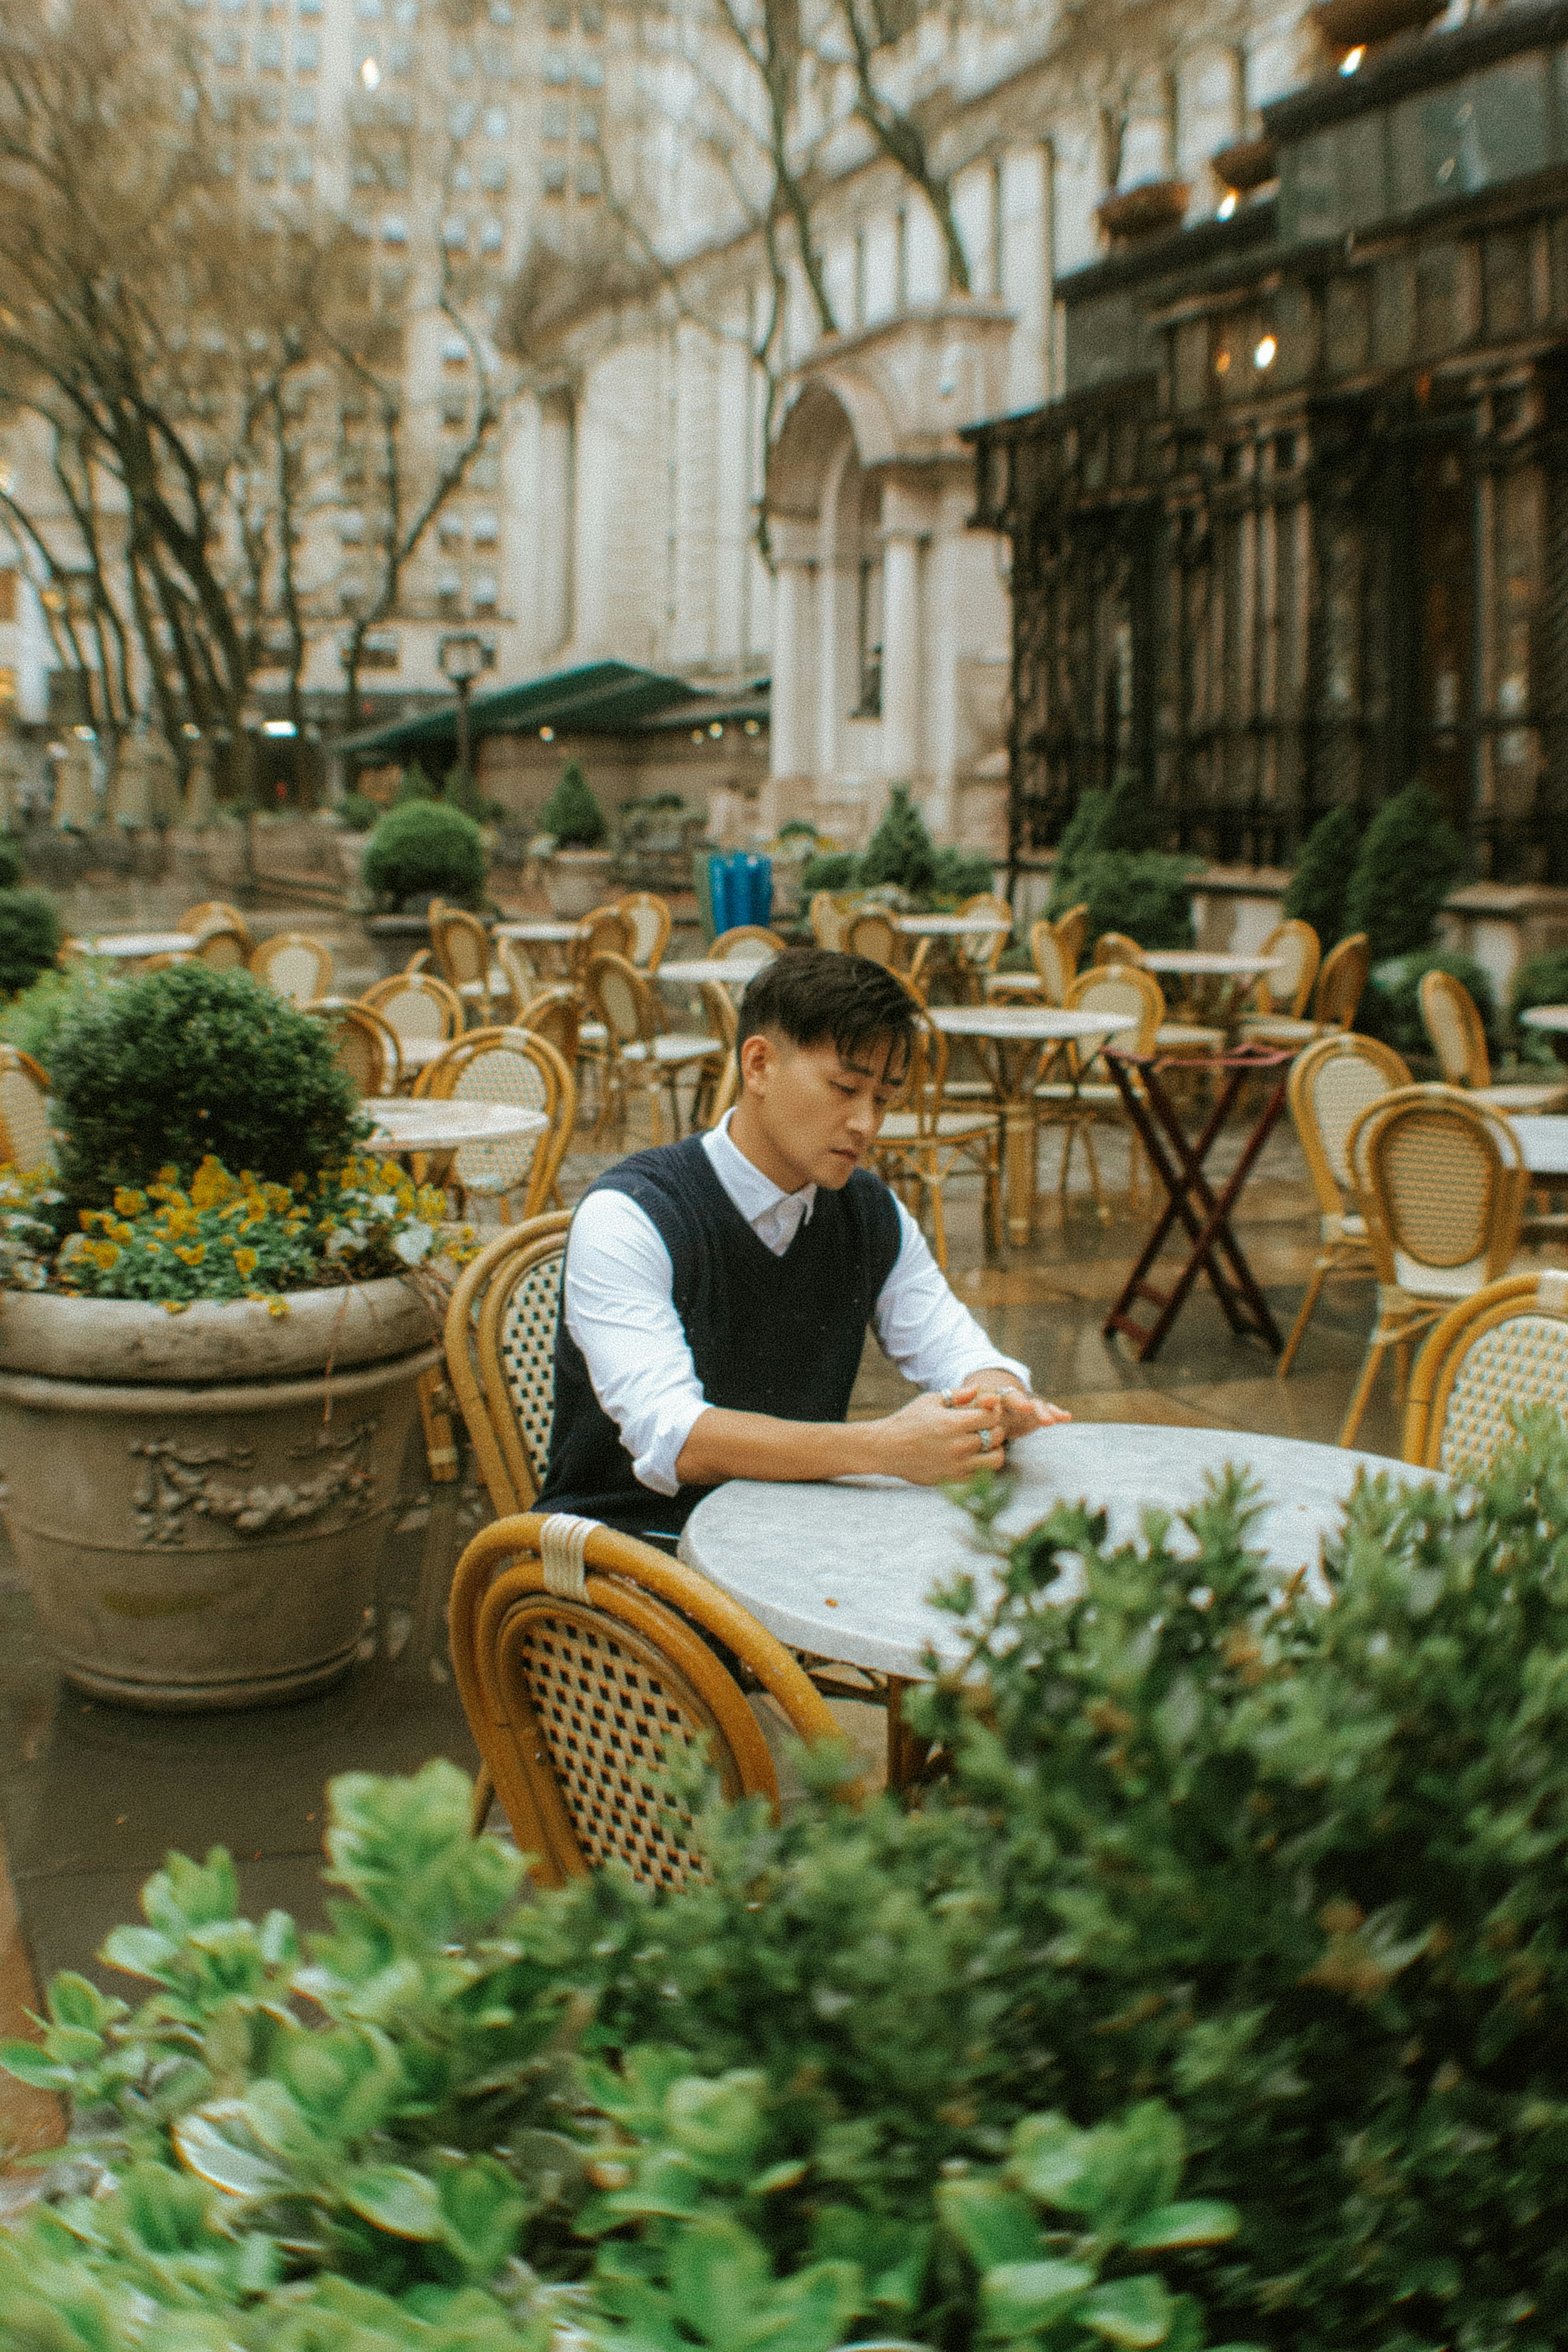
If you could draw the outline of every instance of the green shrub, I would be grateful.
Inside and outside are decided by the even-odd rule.
[[[579,762],[573,761],[566,762],[555,790],[539,815],[539,832],[552,837],[558,847],[598,848],[606,837],[607,826],[604,813],[588,784]]]
[[[1325,951],[1347,934],[1346,902],[1360,853],[1364,827],[1354,808],[1339,804],[1319,819],[1307,837],[1281,902],[1285,919],[1304,920],[1313,927]]]
[[[1088,903],[1087,939],[1090,945],[1106,930],[1124,932],[1144,948],[1190,948],[1194,939],[1190,881],[1196,861],[1157,852],[1098,851],[1064,874],[1059,861],[1054,877],[1048,910],[1055,916],[1081,902]]]
[[[836,895],[851,891],[858,886],[860,861],[855,853],[842,851],[819,852],[805,860],[802,867],[800,890],[803,900],[809,900],[810,896],[819,891],[826,891]]]
[[[480,793],[476,776],[455,762],[445,777],[441,797],[445,805],[458,809],[481,825],[498,821],[505,814],[501,804]]]
[[[376,803],[364,795],[350,792],[333,804],[335,812],[346,828],[358,832],[373,831],[383,813]]]
[[[394,803],[394,806],[405,806],[412,803],[434,802],[437,797],[437,789],[418,763],[415,762],[401,774]]]
[[[858,882],[868,889],[889,884],[914,898],[929,898],[936,883],[936,849],[920,810],[912,803],[908,784],[895,783],[890,788],[889,802],[859,860]]]
[[[1437,969],[1452,975],[1469,992],[1480,1013],[1490,1054],[1498,1051],[1500,1037],[1499,1016],[1490,977],[1482,965],[1456,951],[1429,950],[1385,962],[1372,972],[1356,1016],[1355,1028],[1394,1046],[1407,1061],[1430,1058],[1434,1051],[1420,1013],[1419,983],[1426,972]]]
[[[356,1106],[351,1083],[336,1063],[327,1027],[303,1014],[247,973],[185,965],[149,973],[88,1000],[56,1036],[50,1067],[61,1139],[60,1186],[72,1207],[105,1205],[119,1186],[141,1188],[169,1164],[187,1180],[209,1153],[232,1171],[286,1184],[345,1158],[353,1146]]]
[[[56,1041],[63,1028],[89,1003],[101,999],[118,982],[106,958],[72,962],[66,970],[47,970],[0,1011],[0,1037],[28,1054],[47,1071],[53,1071]]]
[[[379,822],[364,851],[361,878],[375,898],[393,908],[423,911],[433,897],[469,908],[480,901],[488,866],[481,831],[470,817],[440,803],[413,802],[394,809]]]
[[[65,936],[57,903],[43,891],[0,887],[0,994],[11,996],[29,987],[41,974],[54,968]]]
[[[1535,1005],[1568,1003],[1568,949],[1561,949],[1525,960],[1517,971],[1510,996],[1510,1032],[1522,1056],[1556,1070],[1559,1060],[1545,1032],[1519,1024],[1519,1014]]]
[[[995,886],[994,864],[991,857],[982,851],[951,846],[937,847],[931,895],[934,899],[960,903],[974,896],[992,893]]]
[[[1432,943],[1438,914],[1465,868],[1464,845],[1445,818],[1441,805],[1428,788],[1414,782],[1378,808],[1365,832],[1346,896],[1343,921],[1346,933],[1367,932],[1373,965],[1425,949]]]
[[[24,877],[24,861],[21,845],[14,835],[0,834],[0,891],[9,891],[20,885]]]

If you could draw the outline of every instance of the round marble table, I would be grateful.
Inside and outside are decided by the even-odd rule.
[[[957,913],[914,914],[895,918],[895,928],[903,935],[913,937],[949,938],[1011,931],[1011,920],[994,912],[977,912],[967,916]]]
[[[370,1105],[377,1128],[365,1148],[386,1156],[406,1152],[444,1151],[471,1145],[517,1139],[540,1133],[550,1124],[544,1112],[519,1106],[455,1098],[431,1099],[377,1098]]]
[[[754,960],[737,956],[732,958],[677,960],[661,964],[651,976],[660,983],[695,987],[710,982],[727,987],[742,989],[774,959],[769,954]]]
[[[1560,1059],[1568,1062],[1568,1004],[1531,1006],[1521,1011],[1518,1017],[1521,1025],[1535,1029],[1546,1034]]]
[[[561,919],[513,919],[494,925],[492,936],[496,939],[539,944],[561,944],[570,942],[577,937],[581,927],[578,922]]]
[[[74,939],[69,945],[83,954],[129,961],[140,960],[162,954],[194,954],[200,941],[195,934],[182,930],[103,935],[90,939]]]
[[[1016,1246],[1027,1243],[1032,1232],[1037,1185],[1036,1152],[1037,1125],[1033,1088],[1038,1080],[1041,1045],[1090,1036],[1101,1041],[1136,1025],[1131,1014],[1069,1011],[1053,1007],[985,1006],[930,1007],[930,1019],[943,1034],[979,1040],[1003,1123],[1006,1227],[1009,1240]]]
[[[1519,1141],[1526,1170],[1533,1175],[1568,1179],[1568,1115],[1507,1115],[1507,1122]]]
[[[1253,978],[1281,968],[1282,960],[1270,956],[1194,950],[1149,950],[1140,951],[1140,964],[1152,971],[1189,977],[1228,978]]]
[[[970,1520],[939,1491],[877,1478],[816,1484],[728,1481],[697,1506],[680,1540],[680,1557],[728,1592],[788,1646],[816,1657],[903,1679],[920,1679],[928,1645],[943,1660],[962,1658],[964,1645],[956,1621],[930,1603],[932,1588],[963,1572],[974,1575],[984,1605],[996,1586],[993,1564],[972,1548]],[[1107,1512],[1112,1543],[1136,1537],[1142,1511],[1153,1507],[1177,1513],[1201,1499],[1206,1476],[1232,1463],[1254,1471],[1268,1499],[1253,1538],[1281,1585],[1303,1569],[1317,1597],[1327,1597],[1321,1572],[1322,1539],[1339,1526],[1342,1508],[1363,1471],[1435,1479],[1379,1457],[1331,1446],[1228,1431],[1121,1424],[1068,1423],[1032,1433],[1008,1449],[1018,1488],[995,1525],[1014,1538],[1038,1522],[1058,1500],[1083,1500]],[[1052,1591],[1065,1600],[1079,1590],[1068,1572]]]

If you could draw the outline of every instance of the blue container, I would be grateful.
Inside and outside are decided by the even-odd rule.
[[[738,852],[727,857],[716,854],[710,856],[707,866],[714,935],[745,925],[769,926],[772,913],[773,877],[770,858]]]

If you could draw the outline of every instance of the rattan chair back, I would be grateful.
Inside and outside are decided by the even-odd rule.
[[[535,1876],[551,1885],[616,1864],[649,1889],[678,1889],[706,1874],[695,1822],[670,1761],[695,1749],[708,1759],[727,1799],[763,1794],[777,1814],[778,1784],[768,1746],[742,1687],[705,1635],[721,1643],[808,1742],[840,1739],[829,1707],[783,1646],[708,1580],[633,1537],[566,1515],[524,1514],[483,1530],[465,1550],[455,1575],[449,1613],[454,1673],[473,1734],[520,1848],[535,1857]]]
[[[237,932],[245,942],[247,957],[255,944],[244,918],[239,910],[226,902],[208,901],[192,906],[178,919],[178,929],[199,935],[214,928],[226,929]]]
[[[541,991],[524,1008],[516,1025],[546,1039],[555,1049],[569,1068],[575,1069],[578,1055],[582,1009],[581,1000],[574,987],[556,985]]]
[[[809,904],[808,918],[817,946],[836,951],[842,949],[845,923],[858,903],[853,897],[837,896],[826,890],[814,893]]]
[[[710,960],[726,961],[734,956],[742,956],[751,961],[748,951],[753,949],[763,949],[774,954],[784,952],[787,943],[781,935],[768,927],[758,925],[742,925],[732,927],[716,937],[707,951]]]
[[[957,935],[961,956],[971,971],[983,975],[995,971],[1011,934],[1013,913],[1009,903],[992,893],[978,893],[964,900],[957,910],[961,917],[976,914],[994,915],[1007,924],[1006,930],[987,928]]]
[[[1472,996],[1456,977],[1438,969],[1425,973],[1418,987],[1422,1023],[1440,1065],[1443,1080],[1452,1087],[1483,1089],[1490,1086],[1490,1069],[1483,1024]]]
[[[1409,1069],[1392,1047],[1350,1031],[1316,1040],[1297,1057],[1289,1075],[1288,1103],[1322,1216],[1341,1219],[1350,1209],[1357,1190],[1347,1156],[1347,1139],[1360,1117],[1384,1096],[1411,1084]]]
[[[1546,1405],[1560,1421],[1568,1418],[1568,1270],[1544,1269],[1491,1283],[1451,1309],[1432,1329],[1412,1374],[1401,1449],[1405,1462],[1450,1474],[1484,1476],[1498,1452],[1515,1439],[1514,1412],[1528,1405]]]
[[[657,894],[646,891],[625,894],[615,904],[628,929],[627,959],[640,969],[650,972],[657,971],[668,940],[671,926],[671,910],[668,901]]]
[[[1342,940],[1322,960],[1312,1004],[1313,1017],[1321,1024],[1351,1029],[1370,972],[1370,947],[1367,934],[1358,932]]]
[[[493,950],[495,965],[504,983],[504,992],[510,1001],[505,1017],[514,1023],[547,983],[524,945],[519,941],[497,940]]]
[[[531,1507],[542,1487],[548,1459],[554,1405],[554,1349],[570,1213],[536,1215],[506,1230],[462,1270],[445,1318],[445,1344],[449,1377],[474,1447],[478,1467],[498,1517]]]
[[[1079,902],[1056,919],[1055,928],[1064,960],[1069,967],[1068,978],[1075,974],[1081,958],[1088,928],[1089,902]]]
[[[631,926],[614,905],[594,909],[584,919],[569,950],[569,969],[574,980],[581,982],[593,957],[612,952],[632,964],[631,951],[632,937]]]
[[[1292,919],[1279,925],[1264,940],[1260,952],[1271,960],[1276,968],[1259,976],[1256,992],[1258,1008],[1263,1014],[1277,1013],[1296,1019],[1305,1014],[1322,957],[1317,931],[1303,919]]]
[[[363,1003],[305,1005],[300,1009],[326,1026],[331,1035],[334,1055],[361,1098],[382,1097],[395,1092],[401,1077],[401,1056],[396,1034],[378,1012]]]
[[[1097,962],[1070,983],[1066,994],[1067,1009],[1091,1013],[1105,1012],[1131,1014],[1137,1025],[1132,1031],[1121,1030],[1107,1035],[1119,1048],[1141,1055],[1153,1052],[1156,1034],[1165,1016],[1165,999],[1156,977],[1134,963],[1100,965]],[[1098,1058],[1102,1048],[1089,1039],[1078,1051],[1079,1067],[1086,1068]]]
[[[25,1174],[54,1164],[54,1139],[47,1114],[49,1078],[37,1062],[16,1046],[0,1045],[0,1160]]]
[[[364,992],[358,1002],[379,1015],[401,1040],[421,1043],[448,1041],[461,1034],[465,1023],[461,1001],[454,991],[433,973],[404,971],[375,982]]]
[[[663,1010],[655,991],[624,955],[600,952],[590,959],[584,976],[584,990],[595,1017],[603,1023],[616,1048],[637,1043],[648,1044],[664,1030]]]
[[[1460,1294],[1505,1275],[1519,1244],[1528,1181],[1518,1142],[1506,1120],[1448,1087],[1411,1086],[1375,1101],[1352,1126],[1347,1139],[1347,1158],[1367,1213],[1369,1241],[1380,1282],[1417,1295]]]
[[[457,1147],[452,1159],[452,1172],[466,1195],[505,1200],[521,1189],[525,1192],[521,1215],[526,1219],[543,1211],[575,1125],[576,1087],[572,1068],[542,1034],[522,1028],[493,1026],[477,1029],[458,1039],[421,1074],[414,1091],[421,1098],[496,1103],[542,1111],[551,1124],[538,1135]]]
[[[252,973],[280,995],[302,1008],[331,992],[333,969],[332,955],[323,944],[304,933],[281,932],[255,949],[248,962]]]
[[[490,963],[489,939],[483,923],[469,911],[432,900],[428,916],[432,943],[441,973],[449,987],[460,994],[464,986],[487,985]]]
[[[1039,980],[1041,997],[1046,1004],[1060,1008],[1065,1003],[1066,992],[1075,975],[1063,951],[1058,927],[1043,917],[1031,925],[1029,940],[1031,959]]]
[[[841,941],[842,951],[865,957],[890,969],[899,962],[901,940],[892,917],[883,908],[861,908],[849,918],[843,927]]]
[[[218,922],[204,929],[196,935],[194,953],[184,960],[215,970],[236,970],[247,968],[252,950],[248,933],[228,924]]]
[[[1128,935],[1108,930],[1096,941],[1093,961],[1096,965],[1104,966],[1113,964],[1134,966],[1141,962],[1142,948]]]

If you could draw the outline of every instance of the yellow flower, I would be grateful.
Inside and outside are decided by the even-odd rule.
[[[165,1312],[171,1316],[181,1314],[186,1311],[191,1302],[184,1299],[170,1299],[163,1302]]]
[[[102,1270],[109,1271],[115,1265],[121,1254],[119,1248],[111,1242],[101,1241],[86,1244],[82,1253]]]
[[[205,1244],[201,1242],[192,1244],[175,1247],[174,1255],[188,1265],[195,1267],[202,1265],[205,1253]]]
[[[147,1194],[143,1192],[127,1187],[119,1187],[114,1193],[114,1210],[123,1218],[133,1217],[144,1212],[148,1205]]]
[[[223,1207],[232,1199],[237,1187],[213,1154],[205,1157],[193,1180],[191,1190],[191,1202],[199,1212]]]
[[[243,1278],[248,1277],[254,1271],[259,1261],[258,1251],[250,1247],[236,1247],[234,1255],[234,1262],[237,1272]]]

